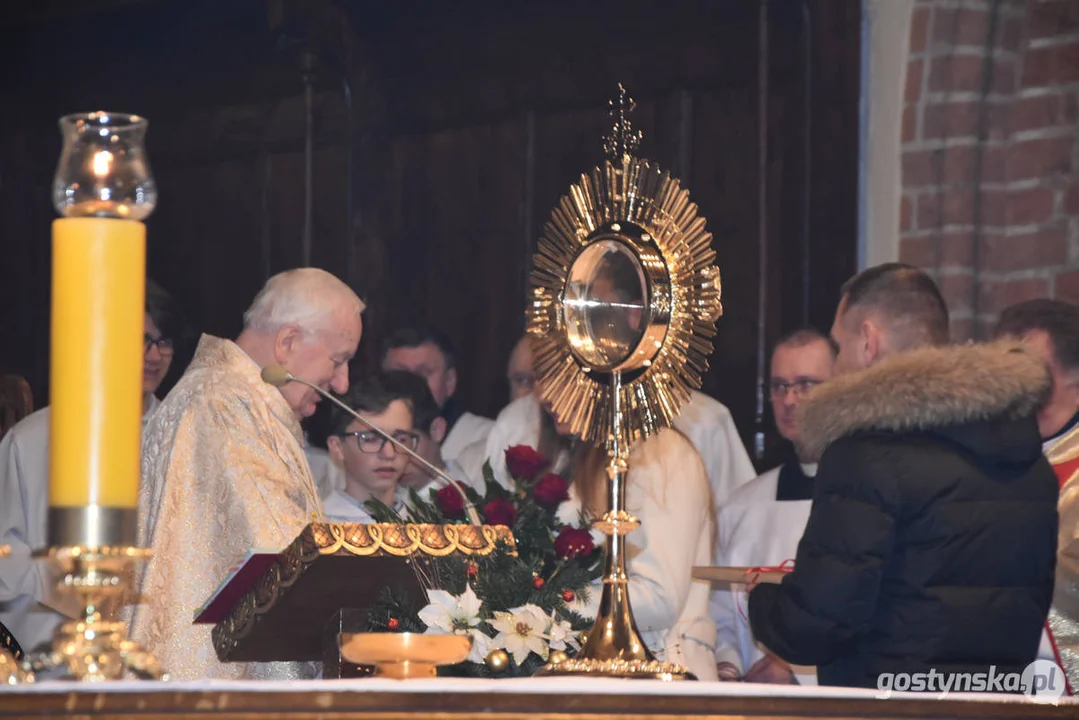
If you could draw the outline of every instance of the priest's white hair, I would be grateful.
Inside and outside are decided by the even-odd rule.
[[[324,329],[343,313],[353,311],[358,315],[365,309],[365,305],[351,288],[331,273],[317,268],[298,268],[282,272],[270,278],[257,295],[244,315],[244,328],[272,334],[287,324],[295,324],[307,331]]]

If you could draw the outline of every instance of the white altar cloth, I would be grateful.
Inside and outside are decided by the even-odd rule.
[[[48,693],[53,694],[74,692],[84,694],[139,692],[309,692],[316,695],[320,693],[395,693],[474,694],[487,693],[565,695],[631,695],[697,697],[786,697],[859,699],[863,700],[882,699],[882,692],[874,689],[774,685],[734,682],[665,682],[657,680],[629,680],[612,678],[548,677],[503,679],[441,678],[398,680],[371,678],[293,681],[217,681],[213,680],[170,682],[128,680],[93,683],[66,681],[48,681],[16,686],[0,686],[0,695]],[[1016,694],[982,693],[947,693],[947,700],[1017,704],[1047,704],[1075,706],[1079,713],[1079,698],[1065,697],[1053,701],[1039,700]],[[940,694],[892,691],[887,700],[926,700],[940,698]]]

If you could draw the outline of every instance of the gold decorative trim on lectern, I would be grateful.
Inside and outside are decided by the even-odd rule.
[[[467,555],[484,556],[494,551],[500,541],[515,549],[515,541],[509,527],[485,525],[480,526],[470,525],[396,524],[386,523],[364,524],[330,524],[310,525],[312,539],[320,554],[348,554],[363,556],[385,554],[402,557],[417,553],[437,557],[444,557],[456,552]]]
[[[330,557],[394,558],[400,563],[413,563],[412,558],[443,557],[456,552],[468,555],[485,556],[501,547],[510,552],[516,552],[515,540],[510,529],[504,526],[492,526],[376,523],[372,524],[344,523],[315,523],[307,526],[257,582],[239,600],[225,618],[216,624],[212,632],[213,643],[219,657],[224,661],[233,658],[238,645],[258,627],[261,619],[282,602],[304,574],[321,559]]]

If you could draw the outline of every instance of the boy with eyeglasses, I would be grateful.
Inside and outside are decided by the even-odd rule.
[[[379,501],[403,516],[406,509],[407,491],[399,484],[411,458],[375,431],[339,408],[334,408],[327,445],[331,459],[344,470],[345,486],[343,490],[336,490],[324,499],[325,516],[331,522],[375,523],[366,502],[373,500]],[[395,381],[392,371],[370,376],[352,386],[344,402],[407,448],[415,450],[419,440],[414,424],[414,417],[411,397],[400,389],[402,384]]]

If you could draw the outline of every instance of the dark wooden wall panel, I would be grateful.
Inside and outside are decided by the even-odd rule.
[[[399,137],[394,143],[394,154],[400,164],[400,184],[395,187],[392,220],[397,232],[387,254],[391,285],[386,291],[384,307],[372,306],[371,315],[379,318],[369,338],[376,345],[393,326],[425,321],[445,330],[457,342],[463,361],[458,371],[460,391],[477,410],[493,415],[506,401],[504,373],[493,374],[499,359],[506,357],[519,332],[524,293],[520,270],[525,260],[520,239],[523,233],[521,212],[525,179],[522,172],[526,143],[521,121]],[[474,361],[478,354],[486,357],[482,363]]]
[[[210,165],[154,169],[161,190],[159,206],[148,222],[148,261],[150,274],[171,292],[184,299],[184,305],[205,331],[224,336],[235,335],[240,327],[240,318],[234,308],[245,309],[261,282],[259,235],[260,217],[257,175],[253,163],[232,161]]]
[[[58,158],[59,139],[48,140],[15,122],[7,131],[0,148],[0,255],[2,259],[0,290],[0,371],[21,373],[31,383],[37,407],[47,400],[51,255],[50,223],[55,216],[51,199],[51,179],[54,168],[39,161],[40,156]]]
[[[281,22],[273,21],[265,0],[191,0],[185,3],[151,3],[53,20],[50,26],[0,25],[0,105],[24,109],[0,131],[0,249],[6,261],[0,291],[0,368],[27,374],[39,396],[47,396],[50,179],[61,147],[55,119],[67,112],[100,108],[140,112],[151,119],[148,146],[162,201],[149,223],[149,273],[180,298],[201,330],[232,336],[252,296],[268,275],[303,261],[305,108],[302,59],[312,53],[314,98],[312,262],[348,280],[369,304],[356,373],[374,366],[384,334],[397,324],[423,320],[446,328],[462,349],[460,391],[469,408],[493,416],[505,402],[504,367],[510,348],[521,333],[530,254],[554,205],[578,177],[602,161],[602,136],[610,128],[605,104],[622,80],[639,103],[633,122],[645,133],[641,153],[684,181],[715,237],[726,308],[704,389],[729,405],[749,448],[754,431],[760,288],[765,290],[764,345],[806,320],[827,330],[840,283],[854,271],[856,249],[860,4],[852,0],[768,0],[768,160],[763,184],[758,165],[758,3],[747,0],[646,0],[509,4],[483,0],[441,5],[405,0],[389,4],[283,0]],[[761,192],[767,201],[767,274],[758,273]],[[92,31],[108,51],[87,56],[74,41]],[[777,445],[768,418],[768,459],[772,463]],[[345,81],[353,91],[352,116],[344,103]],[[347,182],[350,139],[353,182]]]
[[[717,324],[716,348],[703,390],[726,403],[739,422],[739,428],[749,448],[755,408],[754,383],[757,364],[758,292],[760,281],[758,270],[758,210],[756,90],[748,86],[744,89],[696,93],[693,104],[693,149],[688,184],[692,197],[708,219],[723,283],[724,314]]]

